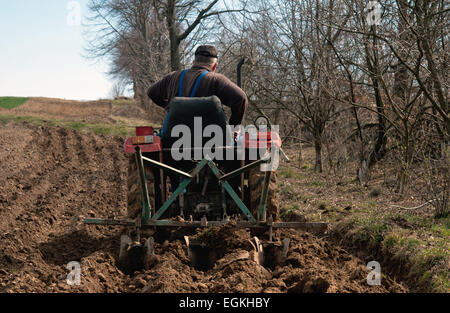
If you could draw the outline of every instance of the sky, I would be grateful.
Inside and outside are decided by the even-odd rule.
[[[108,97],[113,83],[106,74],[108,68],[105,61],[93,61],[83,57],[84,52],[83,48],[86,44],[82,34],[84,30],[80,23],[87,14],[87,0],[70,1],[66,0],[0,0],[0,96],[47,97],[81,100],[94,100]]]

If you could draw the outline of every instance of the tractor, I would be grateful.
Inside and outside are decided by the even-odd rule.
[[[279,257],[286,257],[289,246],[289,240],[278,242],[274,241],[273,231],[282,228],[293,228],[307,230],[326,230],[326,224],[319,222],[281,222],[279,214],[277,177],[276,168],[280,158],[289,161],[282,149],[280,136],[273,128],[266,116],[261,116],[255,120],[253,125],[238,133],[234,133],[227,125],[226,115],[218,98],[214,96],[205,98],[173,98],[171,105],[171,109],[167,117],[168,125],[163,135],[159,135],[153,127],[137,127],[135,136],[126,139],[123,150],[128,156],[127,207],[128,217],[123,219],[109,219],[89,218],[84,220],[84,224],[97,225],[113,225],[122,226],[128,229],[128,233],[121,236],[119,264],[126,273],[132,273],[146,267],[154,253],[154,246],[159,237],[166,238],[164,234],[173,229],[184,229],[184,238],[190,256],[199,249],[194,242],[190,241],[188,235],[198,228],[218,227],[232,223],[233,227],[246,228],[254,234],[255,248],[261,262],[263,263],[265,247],[270,246],[270,251],[278,251]],[[213,132],[202,131],[209,127],[218,128],[223,145],[209,146]],[[185,145],[180,145],[176,129],[180,124],[184,130],[192,131]],[[143,229],[154,229],[154,235],[142,241]],[[240,75],[243,59],[238,66],[238,86],[241,80]],[[196,128],[201,128],[200,133],[196,133]]]

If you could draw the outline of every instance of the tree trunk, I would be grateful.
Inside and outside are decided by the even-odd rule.
[[[373,84],[373,86],[378,115],[378,133],[377,140],[375,144],[374,149],[369,159],[369,168],[373,167],[377,161],[383,158],[386,152],[386,144],[387,140],[386,135],[386,121],[384,115],[384,105],[380,90],[379,82],[381,73],[379,67],[379,60],[378,53],[376,48],[378,43],[376,36],[375,26],[372,26],[373,42],[373,64],[370,60],[369,56],[367,64],[370,71]]]
[[[299,143],[298,160],[298,166],[300,167],[302,165],[303,159],[303,149],[301,139],[302,141],[302,131],[301,126],[302,126],[300,122],[298,123],[299,135]]]
[[[179,34],[179,30],[178,26],[176,22],[176,15],[175,0],[169,0],[167,11],[167,23],[169,32],[170,48],[170,52],[171,70],[176,71],[181,69],[180,55],[179,50],[180,45]]]
[[[150,100],[147,95],[146,91],[146,87],[141,83],[140,82],[136,82],[133,87],[135,94],[134,93],[134,98],[141,108],[142,108],[147,111],[150,109]]]
[[[171,61],[171,70],[174,71],[180,70],[181,68],[180,54],[179,49],[180,45],[177,39],[173,40],[172,39],[170,45]]]
[[[315,151],[316,155],[315,162],[315,171],[321,173],[323,172],[322,155],[322,144],[321,140],[315,139]]]

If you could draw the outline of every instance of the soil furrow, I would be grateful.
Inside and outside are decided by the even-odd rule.
[[[35,127],[14,125],[14,132],[0,128],[0,142],[20,142],[12,154],[3,154],[1,167],[9,169],[8,174],[0,176],[0,244],[0,292],[214,292],[398,292],[408,291],[405,287],[384,276],[382,286],[368,286],[366,282],[368,271],[361,260],[308,233],[288,231],[281,233],[282,238],[291,238],[290,253],[285,261],[271,268],[262,266],[251,260],[239,258],[239,254],[251,252],[249,232],[227,228],[208,230],[208,243],[222,252],[214,267],[203,271],[190,265],[185,244],[180,239],[155,245],[157,261],[147,270],[128,276],[118,270],[117,261],[121,228],[82,225],[81,217],[124,217],[126,208],[126,158],[122,149],[123,138],[78,132],[57,127]],[[80,286],[69,286],[66,281],[68,271],[65,266],[72,261],[80,262],[83,280]],[[29,163],[15,166],[20,156],[26,149],[31,152],[23,160]],[[196,236],[200,238],[204,232],[199,232]]]

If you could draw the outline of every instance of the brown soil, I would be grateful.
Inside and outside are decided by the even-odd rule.
[[[125,198],[126,161],[121,151],[122,139],[93,134],[83,134],[57,127],[35,127],[9,124],[0,126],[0,227],[0,291],[40,291],[45,292],[68,291],[69,286],[64,283],[68,272],[65,267],[69,261],[81,261],[85,283],[78,291],[117,291],[117,285],[105,285],[102,281],[101,274],[110,277],[116,276],[112,280],[120,281],[122,276],[113,265],[115,261],[113,257],[117,246],[117,229],[85,227],[81,224],[81,216],[124,216],[126,207]]]
[[[384,276],[382,280],[382,286],[368,286],[366,282],[368,271],[361,260],[311,234],[293,231],[282,231],[281,238],[291,237],[291,247],[286,261],[272,269],[266,268],[247,258],[241,258],[252,251],[248,231],[226,227],[198,232],[193,238],[207,243],[213,243],[217,253],[214,267],[206,271],[197,270],[190,265],[185,244],[180,239],[155,245],[157,258],[150,269],[128,276],[118,270],[117,263],[121,229],[116,227],[84,226],[81,221],[82,217],[103,217],[116,218],[126,216],[126,182],[127,160],[122,151],[123,138],[81,133],[63,128],[10,123],[0,126],[0,222],[0,292],[406,292],[406,288]],[[80,286],[69,286],[66,282],[67,264],[72,261],[80,261],[82,274]]]

